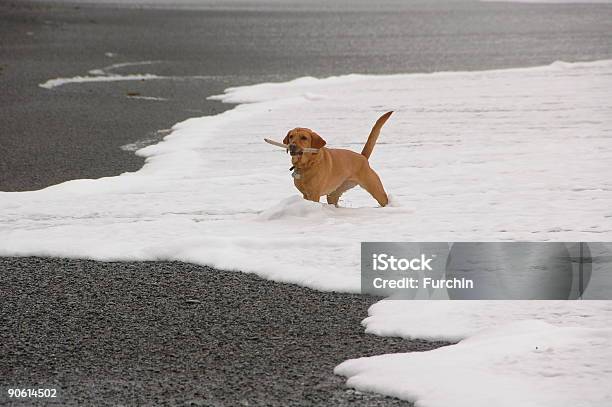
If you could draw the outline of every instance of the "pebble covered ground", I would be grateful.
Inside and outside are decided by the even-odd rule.
[[[319,292],[297,286],[266,281],[253,275],[176,262],[107,263],[82,260],[33,258],[0,258],[0,387],[55,387],[64,406],[89,405],[184,405],[207,406],[264,405],[272,406],[347,405],[390,406],[411,404],[403,401],[375,394],[360,393],[346,387],[343,378],[333,375],[334,367],[346,359],[386,353],[430,350],[445,344],[379,337],[365,333],[360,323],[376,298],[358,295]],[[9,401],[3,393],[0,404]]]

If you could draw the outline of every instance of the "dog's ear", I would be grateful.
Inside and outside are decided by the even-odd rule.
[[[320,136],[316,133],[315,132],[311,132],[311,147],[319,149],[325,146],[326,145],[326,141]]]
[[[291,132],[292,131],[289,131],[283,140],[283,144],[287,145],[289,143],[289,139]]]

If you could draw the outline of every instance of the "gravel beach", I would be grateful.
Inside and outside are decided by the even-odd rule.
[[[104,263],[81,260],[31,258],[0,258],[0,297],[3,303],[0,318],[0,386],[41,387],[57,388],[62,405],[188,405],[217,406],[257,405],[281,406],[294,405],[411,405],[399,400],[373,394],[359,393],[345,387],[343,378],[332,375],[334,367],[346,359],[385,353],[429,350],[445,344],[378,337],[364,333],[360,323],[375,297],[319,292],[293,285],[270,282],[252,275],[175,262]],[[8,403],[4,393],[0,398],[0,404]]]
[[[138,170],[144,162],[132,150],[159,141],[173,124],[191,117],[217,114],[231,107],[205,98],[230,86],[291,79],[305,75],[324,76],[351,73],[388,73],[483,69],[547,64],[557,60],[575,61],[611,58],[611,6],[559,5],[545,9],[532,5],[424,2],[397,11],[392,6],[353,11],[338,6],[280,7],[272,3],[261,10],[215,8],[187,10],[100,7],[0,0],[0,191],[35,190],[76,178],[99,178]],[[333,368],[346,359],[377,354],[429,350],[447,344],[367,336],[360,323],[377,297],[319,292],[292,285],[271,282],[252,275],[177,262],[115,262],[30,257],[0,259],[0,401],[0,405],[38,405],[33,401],[8,401],[5,387],[57,387],[60,405],[199,405],[206,406],[411,405],[405,401],[346,389],[343,378],[333,375]],[[87,76],[90,70],[146,61],[151,63],[111,68],[117,74],[149,73],[172,78],[164,80],[72,84],[49,89],[38,86],[51,78]]]

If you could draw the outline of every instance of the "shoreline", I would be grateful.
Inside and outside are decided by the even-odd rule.
[[[256,13],[246,10],[195,11],[139,8],[116,9],[106,6],[14,3],[0,0],[0,84],[8,90],[0,95],[0,118],[5,124],[0,152],[7,159],[0,161],[0,191],[18,191],[42,188],[75,179],[107,177],[141,169],[145,161],[126,146],[162,137],[158,132],[189,118],[216,115],[234,106],[205,98],[229,87],[272,81],[280,82],[302,76],[329,77],[349,70],[373,74],[424,72],[431,70],[476,70],[543,65],[559,59],[611,59],[612,50],[595,26],[585,28],[568,16],[568,33],[557,33],[554,27],[541,27],[533,6],[520,7],[515,18],[530,20],[524,32],[539,32],[537,40],[521,42],[510,23],[485,21],[482,36],[473,35],[462,20],[455,26],[441,16],[442,35],[420,21],[440,11],[435,4],[390,15],[371,10],[364,13],[322,13],[318,10],[268,10]],[[345,378],[333,374],[333,368],[345,360],[367,355],[430,350],[450,343],[410,340],[366,334],[361,323],[376,298],[365,295],[316,291],[293,284],[278,283],[238,271],[224,271],[188,263],[161,261],[139,262],[107,262],[45,257],[0,257],[0,279],[5,283],[0,292],[6,312],[0,332],[0,372],[2,385],[58,385],[63,405],[171,404],[214,405],[266,404],[271,405],[413,405],[409,402],[345,388]],[[37,86],[53,78],[78,76],[114,64],[162,60],[154,66],[123,66],[117,73],[185,77],[208,74],[210,79],[175,81],[143,81],[72,84],[49,90]],[[453,11],[469,19],[478,5],[458,2]],[[582,7],[566,5],[552,8],[559,18]],[[512,5],[493,4],[482,6],[493,13]],[[375,26],[380,39],[366,28]]]
[[[326,405],[411,406],[409,402],[372,393],[362,393],[345,387],[345,378],[333,374],[335,366],[350,358],[388,353],[431,350],[450,343],[375,336],[365,333],[360,323],[367,314],[367,308],[379,299],[363,295],[320,292],[290,284],[276,283],[246,273],[225,271],[179,262],[102,262],[35,257],[0,258],[0,277],[7,287],[21,287],[1,293],[7,317],[0,329],[0,378],[0,386],[57,387],[62,406],[92,404],[99,406],[140,404],[249,405],[284,406],[290,404]]]
[[[422,32],[412,32],[407,23],[451,7],[455,14],[469,16],[479,10],[495,13],[511,11],[527,21],[525,31],[541,29],[536,5],[525,5],[516,9],[505,3],[440,3],[415,6],[403,5],[390,22],[395,34],[380,41],[372,37],[368,31],[356,32],[350,37],[337,36],[338,32],[367,23],[376,26],[390,17],[387,12],[364,9],[353,13],[338,11],[327,13],[304,7],[297,10],[279,5],[273,11],[225,10],[187,10],[132,8],[116,8],[106,5],[15,2],[4,0],[0,2],[2,25],[0,32],[0,83],[8,90],[0,95],[0,103],[6,107],[0,114],[4,127],[2,153],[7,158],[0,163],[0,191],[35,190],[73,179],[98,178],[139,170],[145,161],[120,146],[156,137],[155,132],[187,119],[218,114],[233,107],[205,98],[220,93],[228,87],[289,80],[303,76],[326,77],[351,72],[378,74],[477,70],[546,65],[556,60],[579,61],[612,58],[609,43],[601,39],[603,29],[567,17],[569,11],[583,11],[587,20],[612,11],[612,6],[587,7],[580,5],[546,6],[547,14],[568,26],[567,34],[552,27],[534,44],[513,33],[514,25],[488,24],[480,28],[485,36],[466,42],[455,42],[474,33],[448,19],[436,22],[454,33],[457,39],[444,34],[436,38],[437,27],[425,25]],[[208,75],[208,79],[172,81],[138,81],[72,84],[49,90],[37,86],[56,77],[74,77],[116,63],[129,63],[137,61],[162,61],[152,66],[125,66],[116,72],[123,75],[148,73],[161,76],[188,77]],[[432,44],[453,51],[445,54],[425,52]],[[293,29],[297,22],[307,30],[302,36]],[[321,24],[326,27],[341,24],[328,33],[320,31]],[[514,50],[506,54],[497,44]],[[155,28],[162,25],[172,36]]]

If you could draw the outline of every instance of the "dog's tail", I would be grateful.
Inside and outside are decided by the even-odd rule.
[[[381,116],[376,122],[371,131],[369,135],[366,143],[362,150],[361,154],[367,158],[369,158],[372,153],[374,147],[379,136],[381,129],[393,112],[394,111],[390,111]]]

